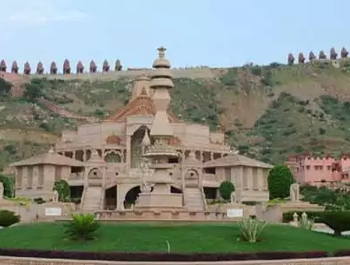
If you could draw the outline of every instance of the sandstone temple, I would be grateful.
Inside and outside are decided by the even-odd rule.
[[[16,183],[16,196],[23,197],[50,199],[54,197],[53,186],[55,181],[65,179],[70,185],[72,197],[79,200],[81,209],[89,211],[114,210],[122,210],[130,208],[160,208],[164,207],[183,208],[195,211],[206,211],[207,200],[219,198],[218,186],[225,180],[233,182],[235,187],[235,201],[240,202],[266,202],[269,198],[267,179],[269,170],[272,166],[237,154],[226,144],[224,132],[219,128],[212,133],[206,125],[187,123],[180,120],[168,108],[171,98],[168,92],[174,87],[169,61],[165,55],[165,48],[160,47],[158,56],[153,63],[153,69],[149,76],[141,76],[135,80],[131,98],[128,104],[104,121],[80,125],[76,131],[64,131],[57,145],[46,153],[10,165],[15,169]]]

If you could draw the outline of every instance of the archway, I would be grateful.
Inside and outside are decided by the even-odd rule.
[[[88,174],[88,178],[90,179],[93,178],[91,179],[96,178],[94,179],[98,178],[102,178],[102,175],[99,169],[98,168],[94,168],[90,170]]]
[[[105,156],[104,160],[106,161],[104,162],[111,163],[120,163],[122,162],[121,155],[119,152],[113,151],[108,152]]]
[[[113,186],[105,190],[105,209],[110,210],[115,210],[117,206],[117,186]]]
[[[146,131],[148,132],[149,130],[146,126],[142,126],[138,128],[131,137],[131,168],[140,168],[140,166],[142,159],[143,152],[141,144],[145,134],[145,130]]]
[[[134,205],[141,191],[141,190],[140,186],[136,186],[128,191],[125,197],[124,204],[124,208],[126,209],[130,209],[132,204],[133,205]]]
[[[199,172],[195,169],[188,169],[185,173],[184,179],[185,181],[185,187],[191,188],[195,188],[199,187]]]

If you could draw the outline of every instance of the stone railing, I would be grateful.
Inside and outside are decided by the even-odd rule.
[[[243,261],[233,261],[211,262],[145,262],[110,261],[87,261],[89,260],[82,261],[78,260],[58,259],[50,259],[28,258],[8,257],[0,256],[0,265],[25,265],[30,264],[41,265],[45,265],[49,264],[54,265],[193,265],[197,264],[206,265],[270,265],[325,265],[323,264],[332,265],[346,265],[350,264],[350,257],[325,258],[311,259],[303,259],[281,260],[265,260]]]
[[[219,178],[216,174],[204,173],[203,176],[203,181],[214,182],[218,182],[220,181]]]

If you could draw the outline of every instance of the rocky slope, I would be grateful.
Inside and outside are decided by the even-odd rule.
[[[345,60],[335,65],[327,61],[289,66],[274,64],[267,66],[247,66],[240,68],[218,69],[202,69],[207,72],[202,75],[200,70],[186,72],[186,75],[175,75],[175,88],[172,92],[171,109],[184,120],[209,124],[213,129],[219,124],[223,125],[226,131],[228,142],[243,154],[272,163],[281,163],[291,154],[309,151],[319,154],[331,153],[336,155],[350,150],[350,62]],[[74,114],[66,116],[52,112],[51,108],[41,102],[33,103],[23,99],[2,98],[0,105],[0,146],[4,148],[0,164],[4,166],[11,161],[25,157],[44,149],[55,141],[62,130],[76,127],[81,120],[73,117],[93,117],[100,119],[114,113],[128,101],[135,74],[129,76],[125,73],[114,78],[79,78],[69,77],[32,79],[32,83],[39,85],[44,92],[45,98],[60,108],[60,113]],[[17,133],[11,133],[15,128]]]

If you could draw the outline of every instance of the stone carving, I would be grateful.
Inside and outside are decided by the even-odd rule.
[[[18,74],[19,69],[18,65],[16,61],[13,61],[11,69],[11,73]]]
[[[57,66],[55,62],[52,62],[50,68],[50,74],[55,75],[57,74]]]
[[[37,65],[36,73],[39,74],[43,74],[44,73],[44,69],[43,64],[40,60],[39,63]]]
[[[309,53],[309,61],[312,61],[316,59],[316,57],[312,51]]]
[[[6,72],[7,67],[5,62],[3,59],[0,63],[0,71]]]
[[[295,58],[294,57],[292,53],[289,53],[288,58],[288,65],[293,65],[294,63]]]
[[[108,62],[106,59],[103,64],[103,70],[102,68],[103,72],[109,72],[110,67]]]
[[[298,63],[301,64],[303,64],[305,62],[305,58],[303,54],[304,53],[299,53],[298,59]]]
[[[69,60],[67,58],[64,62],[63,67],[63,74],[69,74],[71,73],[71,69]]]
[[[90,73],[96,73],[97,69],[97,67],[94,61],[92,60],[90,63]]]
[[[319,59],[327,59],[327,57],[324,51],[322,49],[319,53]]]
[[[143,182],[141,188],[141,192],[144,193],[150,193],[152,189],[152,185],[149,184],[144,181]]]
[[[116,60],[115,67],[115,71],[121,71],[122,70],[122,66],[120,60],[118,60],[120,59]]]
[[[237,199],[235,195],[235,192],[232,192],[230,196],[231,202],[233,204],[237,203]]]
[[[299,184],[297,183],[293,183],[290,187],[290,200],[293,202],[298,202],[299,200]]]
[[[4,183],[0,182],[0,201],[4,200],[3,199],[4,189],[3,184]]]
[[[336,60],[338,55],[333,47],[330,49],[330,59],[332,60]]]
[[[56,189],[55,191],[54,189],[53,193],[52,202],[59,202],[59,195]]]
[[[82,74],[84,71],[84,67],[81,61],[80,60],[77,64],[76,69],[76,73],[78,74]]]
[[[27,61],[24,65],[24,74],[26,75],[30,75],[31,71],[31,68],[29,63]]]
[[[344,46],[341,51],[341,58],[347,58],[348,54],[348,52]]]

